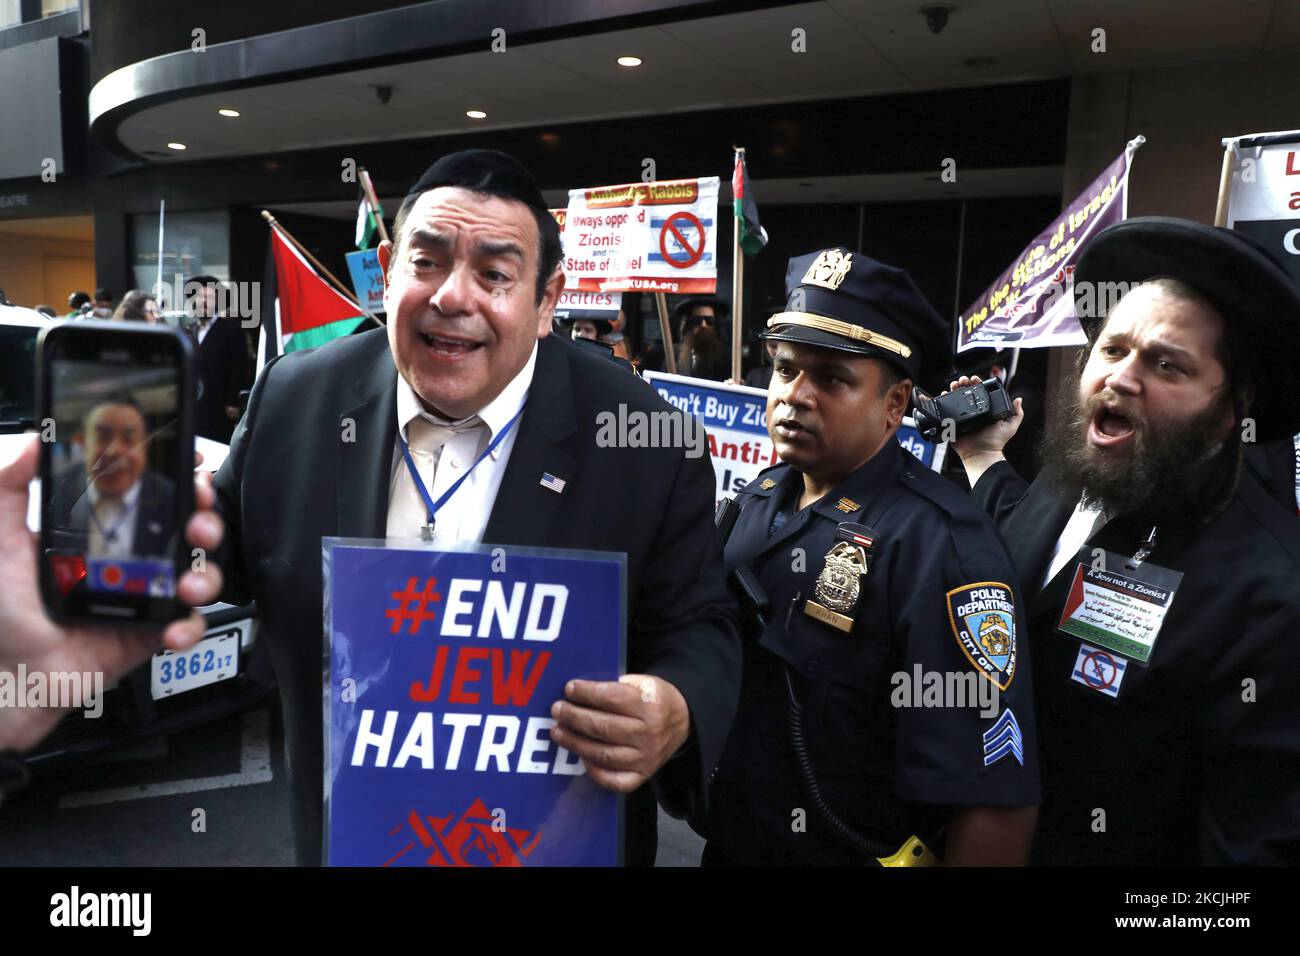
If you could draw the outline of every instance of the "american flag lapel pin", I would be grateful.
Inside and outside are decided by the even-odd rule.
[[[566,480],[555,476],[549,473],[544,473],[540,480],[540,485],[558,494],[562,493],[566,484]]]

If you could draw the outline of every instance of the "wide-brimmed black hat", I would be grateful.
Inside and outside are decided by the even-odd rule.
[[[1101,283],[1125,283],[1123,287],[1164,276],[1182,281],[1209,299],[1225,318],[1227,334],[1238,337],[1258,363],[1254,380],[1256,396],[1251,411],[1259,442],[1285,437],[1300,431],[1300,391],[1295,388],[1296,369],[1300,366],[1300,290],[1263,246],[1239,232],[1176,218],[1144,217],[1123,221],[1099,233],[1086,247],[1074,274],[1074,294],[1079,320],[1090,343],[1095,341],[1111,305]]]
[[[883,359],[926,389],[942,385],[952,357],[950,325],[939,316],[906,272],[840,246],[790,259],[787,274],[787,302],[784,310],[772,316],[760,338],[770,341],[789,341]]]
[[[720,321],[730,316],[730,304],[724,300],[713,296],[701,296],[689,298],[678,304],[674,311],[675,316],[679,321],[689,318],[690,311],[697,305],[708,305],[713,307],[715,320]]]
[[[580,321],[587,321],[591,322],[596,326],[598,333],[603,336],[611,333],[614,327],[612,319],[594,317],[590,314],[574,316],[566,317],[558,320],[571,332],[573,326]]]

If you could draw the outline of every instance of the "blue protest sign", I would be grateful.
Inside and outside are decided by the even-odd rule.
[[[625,670],[625,555],[608,553],[477,547],[449,551],[328,537],[325,541],[326,648],[329,664],[326,716],[326,855],[329,865],[502,866],[619,865],[622,854],[622,798],[593,784],[577,756],[550,741],[551,709],[569,679],[616,680]]]
[[[357,300],[370,313],[383,313],[385,309],[383,298],[384,287],[382,271],[380,267],[376,249],[349,252],[345,256]]]
[[[766,394],[764,390],[651,371],[643,376],[662,398],[678,409],[696,417],[706,429],[716,482],[716,501],[738,492],[761,471],[780,462],[765,425]]]
[[[740,491],[762,471],[780,462],[766,426],[767,389],[733,385],[648,370],[643,377],[666,402],[698,419],[707,432],[708,448],[715,473],[715,499],[719,501]],[[941,470],[946,446],[933,444],[922,437],[910,417],[905,417],[896,435],[898,442],[931,470]]]
[[[925,439],[917,429],[912,418],[909,416],[904,418],[896,434],[897,441],[927,468],[937,471],[941,470],[947,445],[943,443],[936,444]]]

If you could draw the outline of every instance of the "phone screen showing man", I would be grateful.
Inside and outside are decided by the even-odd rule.
[[[181,571],[179,540],[190,505],[193,438],[183,426],[183,349],[170,334],[142,338],[132,333],[127,341],[102,340],[97,346],[64,339],[47,343],[44,367],[48,416],[44,420],[42,546],[47,603],[62,616],[161,622],[177,615],[176,583]]]

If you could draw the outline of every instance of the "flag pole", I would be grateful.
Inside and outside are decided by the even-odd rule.
[[[1229,142],[1225,148],[1223,157],[1219,190],[1216,206],[1214,225],[1218,227],[1226,226],[1227,222],[1229,201],[1231,189],[1234,152],[1233,143]]]
[[[273,229],[307,258],[322,274],[328,278],[344,298],[351,304],[355,306],[362,315],[370,320],[378,327],[384,327],[384,323],[362,306],[348,289],[306,248],[294,238],[282,224],[267,210],[262,210],[261,215]]]
[[[164,228],[165,199],[160,199],[158,243],[158,260],[157,275],[154,292],[155,299],[162,294],[163,285]]]
[[[368,172],[365,168],[361,167],[359,171],[362,187],[368,201],[375,213],[380,237],[382,241],[390,241],[384,222],[379,202]]]
[[[741,220],[733,214],[733,278],[732,301],[732,354],[731,359],[732,379],[737,382],[742,382],[741,372],[743,293],[743,253],[741,247]],[[735,153],[734,162],[742,161],[745,153],[744,147],[733,146]]]
[[[677,370],[674,346],[669,319],[666,297],[663,292],[655,292],[655,299],[659,319],[665,354],[664,358],[666,371],[671,374],[676,374]]]

